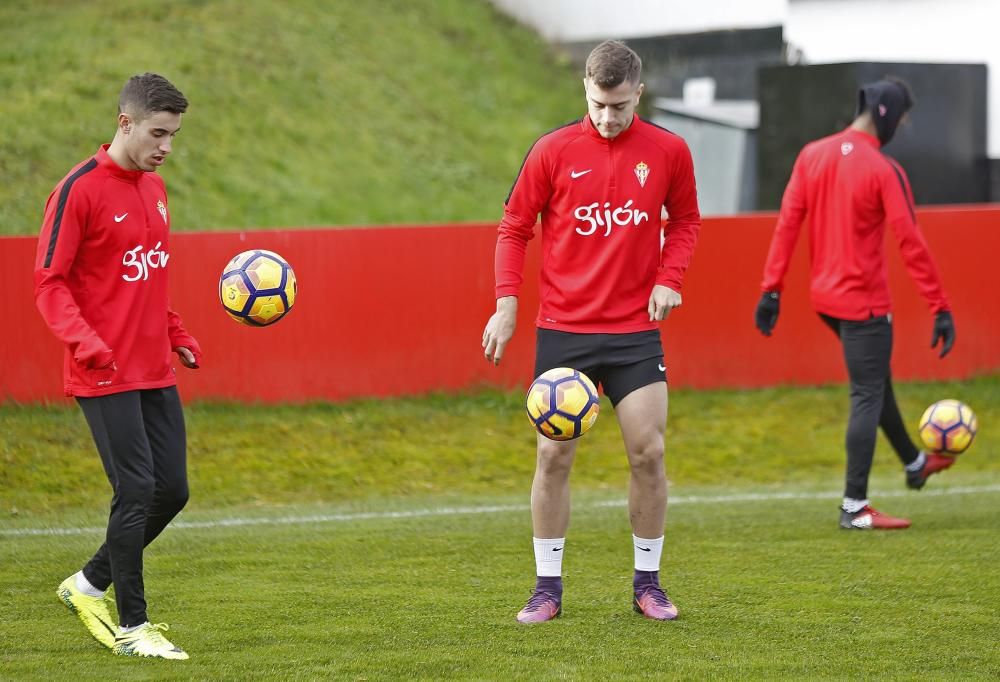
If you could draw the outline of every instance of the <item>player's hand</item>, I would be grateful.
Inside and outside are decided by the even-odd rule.
[[[949,311],[939,311],[935,318],[931,346],[932,350],[941,339],[942,344],[939,356],[941,358],[945,357],[950,351],[954,345],[956,333],[952,316]]]
[[[194,355],[191,350],[184,346],[180,346],[174,349],[177,354],[182,365],[190,369],[197,369],[199,368]]]
[[[483,334],[482,345],[486,360],[498,366],[505,351],[506,346],[512,337],[516,326],[517,298],[512,296],[497,298],[497,310],[488,321]]]
[[[96,347],[91,344],[86,345],[81,343],[74,356],[74,361],[83,368],[89,370],[99,370],[114,369],[114,356],[113,351],[102,344]]]
[[[681,294],[663,285],[654,285],[649,298],[648,305],[649,321],[661,321],[668,316],[673,308],[679,307],[682,303],[682,299]]]
[[[755,313],[755,322],[756,326],[764,336],[770,336],[778,318],[780,307],[780,297],[777,291],[763,293],[757,306]]]

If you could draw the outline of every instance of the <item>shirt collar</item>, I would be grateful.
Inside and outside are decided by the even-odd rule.
[[[881,144],[877,137],[868,133],[849,127],[843,132],[854,140],[866,143],[878,150],[881,148]]]
[[[629,126],[615,137],[610,140],[603,137],[598,130],[594,127],[588,114],[584,116],[581,122],[581,129],[589,136],[601,142],[606,144],[625,140],[634,130],[641,119],[637,114],[633,114],[632,120]]]

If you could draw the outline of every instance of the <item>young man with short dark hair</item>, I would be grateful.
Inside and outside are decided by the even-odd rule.
[[[114,493],[105,542],[82,570],[63,581],[56,593],[80,618],[91,634],[115,654],[185,660],[189,656],[162,636],[163,625],[152,625],[147,618],[143,578],[143,552],[182,508],[188,499],[185,423],[171,359],[174,352],[183,366],[197,369],[202,354],[198,344],[168,305],[167,286],[170,218],[164,182],[155,172],[169,154],[189,102],[167,79],[150,72],[132,77],[121,90],[115,138],[73,169],[56,187],[47,201],[36,256],[34,275],[36,305],[53,334],[65,344],[64,390],[81,405]],[[113,583],[120,624],[114,624],[104,596]]]

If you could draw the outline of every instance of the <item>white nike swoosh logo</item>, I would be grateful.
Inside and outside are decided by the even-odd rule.
[[[666,370],[666,367],[662,364],[658,364],[658,368],[661,372]]]
[[[114,217],[115,222],[119,223],[121,222],[127,217],[128,213],[126,212],[120,216],[116,215]]]
[[[575,179],[584,175],[590,172],[591,172],[592,169],[586,169],[588,170],[579,171],[579,172],[575,171],[571,171],[571,178]]]

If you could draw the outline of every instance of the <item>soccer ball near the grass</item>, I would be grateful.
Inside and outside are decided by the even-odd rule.
[[[531,385],[526,395],[526,409],[530,420],[539,433],[552,440],[563,441],[580,437],[592,427],[598,416],[600,405],[597,391],[592,381],[583,373],[571,368],[561,367],[549,370],[540,375]]]
[[[241,323],[258,327],[270,325],[283,318],[293,307],[297,292],[297,284],[293,270],[282,257],[271,251],[256,249],[242,252],[233,258],[225,267],[219,283],[219,297],[224,309],[229,316]]]
[[[956,455],[965,451],[973,441],[978,428],[977,418],[971,408],[958,400],[946,399],[937,402],[928,407],[921,417],[919,424],[919,432],[922,442],[929,450],[948,455]]]

